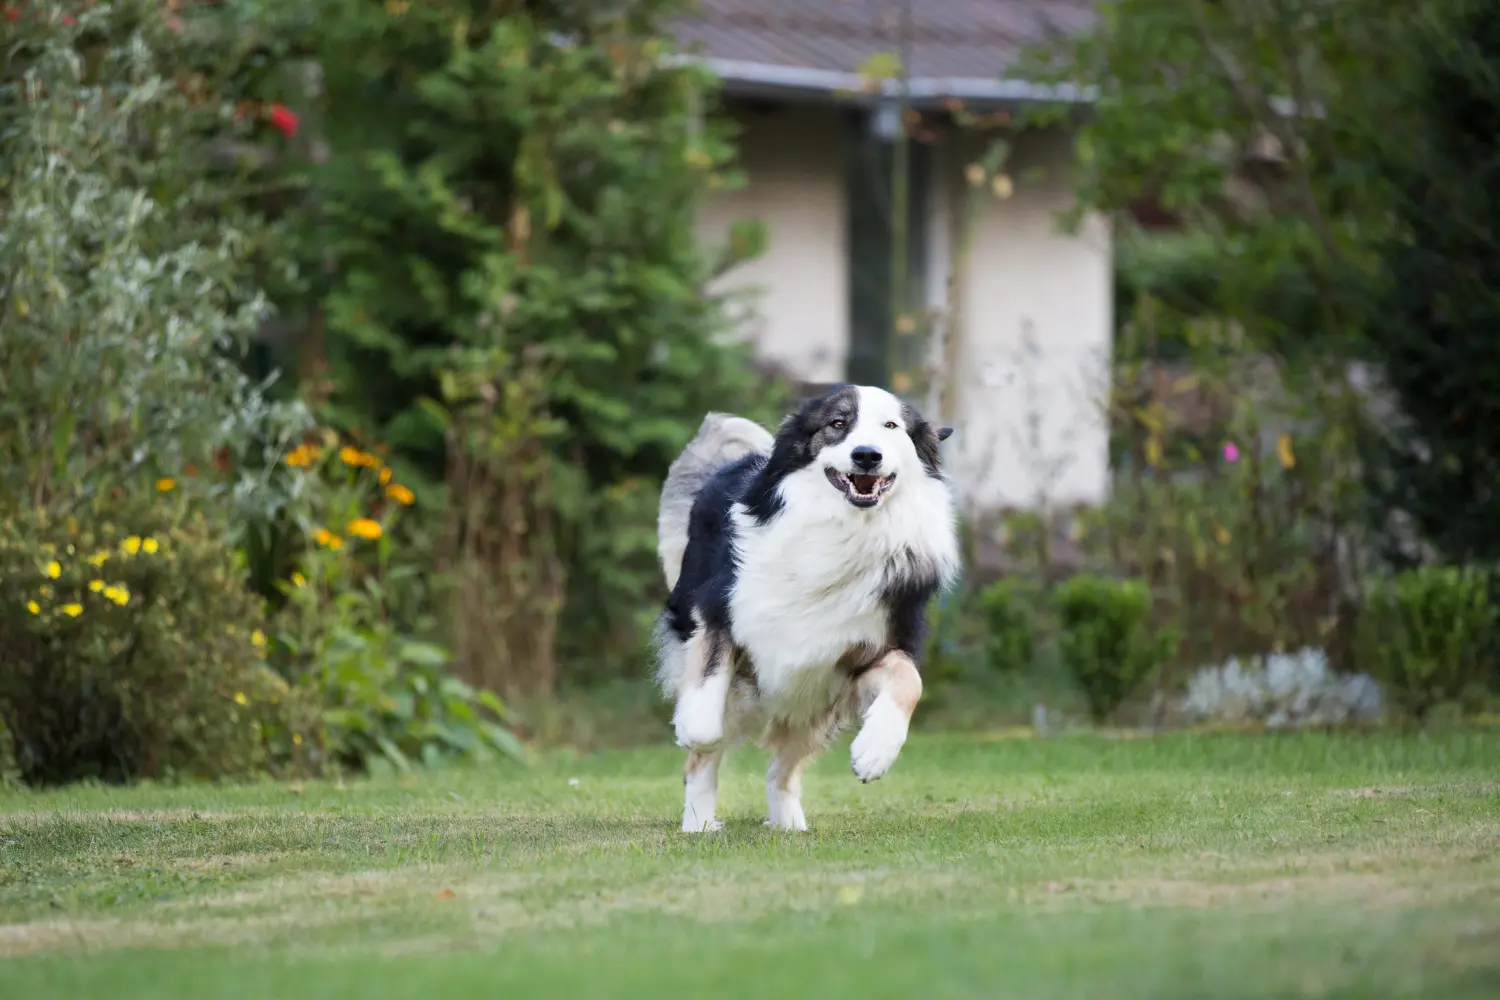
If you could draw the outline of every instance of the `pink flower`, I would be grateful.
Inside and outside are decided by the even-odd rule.
[[[1223,456],[1225,460],[1230,463],[1236,462],[1240,455],[1237,445],[1233,442],[1227,442],[1223,448]]]

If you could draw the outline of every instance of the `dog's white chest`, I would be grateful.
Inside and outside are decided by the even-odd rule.
[[[763,701],[774,714],[801,714],[799,706],[812,714],[827,708],[848,680],[835,669],[838,659],[851,647],[859,645],[884,646],[889,632],[888,612],[882,599],[892,552],[868,539],[850,538],[842,531],[794,532],[779,524],[748,532],[740,548],[740,567],[731,602],[734,641],[750,654]]]

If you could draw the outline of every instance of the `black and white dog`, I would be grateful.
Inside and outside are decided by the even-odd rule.
[[[758,735],[773,755],[766,778],[769,826],[794,831],[808,828],[800,799],[800,772],[848,720],[862,722],[851,752],[854,774],[865,783],[885,775],[899,754],[923,686],[918,670],[928,601],[957,575],[959,560],[953,494],[940,469],[939,445],[952,431],[931,426],[916,410],[880,388],[846,385],[805,403],[775,434],[744,418],[712,413],[668,473],[659,509],[659,553],[671,594],[656,630],[660,685],[675,702],[676,741],[690,750],[685,772],[684,831],[719,830],[715,813],[719,764],[727,747]]]

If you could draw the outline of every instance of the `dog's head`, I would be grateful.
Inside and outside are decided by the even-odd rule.
[[[849,385],[840,387],[804,403],[796,413],[786,418],[778,430],[772,462],[790,474],[805,471],[826,480],[827,488],[838,492],[848,504],[859,510],[875,509],[900,488],[902,480],[922,476],[940,477],[939,443],[952,433],[951,428],[937,428],[925,420],[917,410],[881,388]]]

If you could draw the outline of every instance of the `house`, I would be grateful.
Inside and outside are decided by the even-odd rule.
[[[721,278],[724,289],[754,292],[758,307],[749,329],[762,356],[805,384],[848,380],[889,384],[893,299],[892,140],[904,106],[918,139],[907,144],[908,205],[905,247],[910,314],[932,316],[931,357],[942,358],[944,337],[957,328],[957,363],[946,367],[954,379],[942,419],[958,428],[945,453],[971,513],[1018,505],[1096,503],[1105,496],[1108,480],[1108,431],[1102,412],[1112,338],[1112,241],[1107,219],[1089,217],[1073,236],[1060,231],[1055,216],[1072,205],[1073,134],[1067,125],[1013,134],[1005,181],[975,187],[967,180],[989,141],[955,124],[955,110],[1000,114],[1039,101],[1072,101],[1085,108],[1086,95],[1048,90],[1009,75],[1021,47],[1057,33],[1085,30],[1095,17],[1089,0],[701,0],[676,26],[684,47],[723,78],[725,104],[740,130],[741,165],[749,183],[710,202],[699,222],[704,240],[721,242],[735,220],[757,219],[768,236],[765,254]],[[906,79],[871,80],[870,61],[884,52],[900,57]],[[967,258],[960,251],[967,204],[976,191],[981,198]],[[962,275],[950,309],[949,284],[956,272]],[[935,391],[925,405],[943,410]]]

